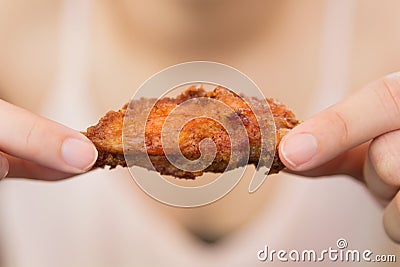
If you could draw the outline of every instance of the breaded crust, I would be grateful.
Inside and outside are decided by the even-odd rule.
[[[95,165],[97,167],[109,166],[113,168],[118,165],[127,166],[124,156],[122,139],[124,120],[126,125],[124,140],[129,148],[129,156],[133,164],[150,169],[154,169],[162,174],[170,175],[181,178],[193,179],[205,172],[221,172],[248,164],[265,165],[272,160],[272,164],[269,174],[278,172],[285,167],[279,158],[277,147],[282,137],[291,129],[299,123],[293,112],[284,105],[272,99],[262,100],[238,95],[223,87],[217,87],[212,91],[208,92],[203,89],[192,86],[180,95],[174,98],[165,97],[159,100],[153,99],[143,99],[131,101],[129,110],[127,104],[118,111],[110,111],[95,125],[88,128],[84,134],[95,144],[99,155]],[[201,156],[199,145],[200,141],[209,137],[215,144],[216,152],[215,157],[211,164],[203,170],[197,171],[186,171],[176,167],[168,160],[165,154],[170,143],[168,132],[166,134],[167,138],[161,142],[162,131],[167,118],[176,107],[188,100],[192,100],[187,107],[187,114],[174,114],[176,121],[185,116],[189,118],[192,112],[201,107],[209,113],[214,119],[203,117],[190,120],[179,130],[179,149],[183,156],[190,160],[196,160]],[[276,140],[267,140],[266,151],[261,152],[261,134],[256,115],[267,107],[268,102],[273,118],[273,123],[268,115],[263,122]],[[246,131],[248,138],[231,144],[230,136],[222,124],[231,124],[238,123],[238,117]],[[229,107],[231,113],[219,112],[212,100],[217,100]],[[249,154],[238,152],[243,150],[248,143],[250,147]],[[153,166],[148,165],[144,159],[147,154]],[[176,150],[168,153],[168,155],[180,154]],[[236,151],[236,155],[231,155],[232,151]],[[144,133],[145,146],[143,140],[143,129]],[[129,116],[125,119],[127,112]]]

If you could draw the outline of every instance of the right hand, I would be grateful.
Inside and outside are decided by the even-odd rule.
[[[308,119],[288,133],[282,140],[280,144],[280,156],[285,165],[293,172],[307,176],[325,176],[333,174],[347,174],[365,183],[372,193],[378,197],[383,203],[391,202],[386,208],[383,219],[385,228],[388,234],[395,242],[400,243],[400,125],[400,72],[396,72],[371,83],[358,92]]]
[[[43,180],[57,180],[65,178],[88,171],[97,159],[97,151],[93,144],[83,135],[79,132],[45,118],[41,117],[19,107],[15,106],[0,99],[0,120],[1,124],[0,137],[0,179],[6,177],[12,177],[31,178]]]

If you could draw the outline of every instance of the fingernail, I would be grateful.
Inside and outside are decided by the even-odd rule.
[[[82,172],[87,170],[93,165],[97,158],[97,151],[93,144],[85,141],[73,138],[68,138],[64,140],[61,149],[61,153],[64,160],[68,165],[77,170]]]
[[[9,169],[9,164],[7,159],[1,155],[0,156],[0,180],[1,180],[7,176]]]
[[[283,139],[283,143],[281,146],[281,154],[290,165],[294,167],[297,167],[304,164],[312,159],[316,154],[318,149],[317,144],[315,137],[310,134],[296,134]]]
[[[386,77],[386,78],[391,79],[400,80],[400,72],[393,72],[395,73],[388,74]]]

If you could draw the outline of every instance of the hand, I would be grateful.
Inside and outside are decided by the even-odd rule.
[[[76,174],[84,172],[91,168],[97,157],[97,151],[92,143],[84,136],[78,132],[57,123],[34,114],[4,101],[0,99],[0,120],[1,124],[0,137],[0,179],[6,177],[12,177],[33,178],[45,180],[56,180],[66,178]]]
[[[390,201],[384,212],[384,225],[387,233],[395,241],[400,243],[400,195],[399,191],[400,183],[400,72],[385,77],[368,85],[362,90],[305,121],[285,136],[280,145],[280,156],[285,165],[292,171],[303,175],[314,176],[337,174],[348,174],[364,182],[379,199]]]

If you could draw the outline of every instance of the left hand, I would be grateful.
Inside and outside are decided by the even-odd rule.
[[[317,176],[337,174],[348,174],[365,183],[376,196],[383,200],[390,201],[384,212],[384,224],[387,234],[396,242],[400,243],[400,103],[400,72],[386,76],[372,83],[348,98],[315,115],[295,128],[284,137],[280,145],[280,156],[284,164],[293,172],[307,176]]]

